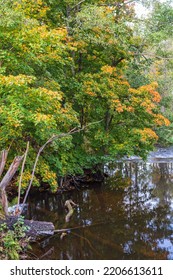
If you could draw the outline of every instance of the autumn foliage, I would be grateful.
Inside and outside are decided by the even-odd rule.
[[[16,153],[20,154],[24,152],[27,141],[30,141],[30,151],[26,170],[24,175],[23,186],[25,187],[31,176],[29,170],[33,164],[33,160],[39,148],[51,135],[67,132],[74,127],[82,127],[93,122],[92,126],[78,134],[64,138],[52,144],[44,151],[37,167],[34,185],[39,185],[43,182],[49,185],[54,191],[58,186],[58,178],[68,174],[81,173],[84,168],[89,168],[118,156],[134,154],[144,156],[152,147],[158,138],[155,132],[156,126],[169,126],[169,120],[162,116],[159,110],[160,95],[157,90],[157,83],[153,83],[136,88],[132,88],[125,76],[125,70],[128,66],[128,62],[133,55],[130,49],[133,33],[128,23],[133,10],[131,5],[124,5],[124,1],[119,1],[121,5],[111,7],[107,5],[107,1],[52,1],[40,0],[30,1],[26,0],[12,1],[6,0],[0,8],[0,137],[0,145],[1,149],[10,147],[11,159]]]

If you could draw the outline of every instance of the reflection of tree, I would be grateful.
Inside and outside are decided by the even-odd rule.
[[[173,172],[172,163],[157,163],[153,165],[153,175],[155,179],[155,183],[156,187],[154,190],[154,194],[160,199],[160,204],[162,205],[166,205],[169,203],[171,203],[171,199],[173,198]],[[155,175],[156,173],[157,175],[157,176]]]
[[[146,209],[142,210],[139,205],[137,210],[133,208],[133,213],[131,210],[131,216],[129,222],[129,231],[126,230],[127,241],[123,244],[125,245],[130,243],[126,252],[127,256],[131,259],[135,258],[136,259],[166,259],[169,253],[164,249],[159,248],[158,241],[171,236],[172,232],[170,229],[170,221],[166,218],[168,209],[162,209],[158,207],[148,210]]]
[[[70,222],[70,226],[83,225],[93,225],[99,221],[105,222],[105,225],[98,225],[74,231],[74,234],[70,234],[61,242],[58,235],[49,240],[48,246],[54,246],[55,248],[52,258],[59,259],[165,259],[169,258],[169,249],[159,245],[165,240],[169,240],[171,242],[173,218],[172,217],[171,200],[173,196],[172,185],[172,174],[173,172],[171,164],[149,164],[141,162],[126,162],[114,164],[113,168],[112,175],[103,186],[98,185],[94,185],[92,189],[86,189],[82,191],[72,193],[72,198],[79,206]],[[58,229],[64,222],[64,209],[63,204],[67,197],[65,194],[60,196],[42,196],[32,203],[36,205],[37,209],[32,210],[32,215],[42,216],[42,219],[54,221]],[[39,213],[38,208],[42,209],[46,208],[43,217],[43,211]]]
[[[159,248],[158,243],[167,237],[171,242],[172,228],[171,226],[172,220],[169,215],[171,215],[171,207],[170,207],[172,195],[171,181],[172,165],[159,163],[158,166],[160,170],[152,168],[156,166],[140,163],[129,163],[124,163],[123,168],[121,168],[122,177],[127,176],[131,178],[132,184],[125,191],[123,205],[125,210],[125,214],[128,218],[126,222],[127,229],[124,227],[125,236],[127,239],[123,246],[126,253],[129,258],[152,258],[165,259],[169,253],[164,249]],[[153,183],[153,176],[158,177],[157,185]],[[161,200],[163,197],[165,203]],[[123,229],[122,228],[121,233],[122,235]],[[166,187],[164,189],[164,183]],[[120,238],[124,240],[124,237]]]

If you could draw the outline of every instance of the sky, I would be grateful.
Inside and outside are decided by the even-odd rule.
[[[147,13],[150,11],[147,9],[141,4],[136,3],[135,6],[135,10],[138,16],[139,17],[147,15]]]
[[[149,10],[150,9],[145,8],[142,4],[136,3],[135,6],[135,10],[138,16],[139,17],[146,16],[148,14]],[[167,1],[168,0],[160,0],[161,3],[163,3]],[[171,5],[172,4],[173,6],[173,0],[172,1]]]

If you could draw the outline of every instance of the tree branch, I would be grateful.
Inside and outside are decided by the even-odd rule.
[[[160,56],[156,55],[158,54],[143,52],[134,52],[133,55],[137,56],[142,55],[140,56],[145,56],[146,60],[147,58],[147,56],[153,58],[166,60],[170,60],[173,59],[173,56],[166,57]]]
[[[70,9],[72,11],[73,10],[87,0],[82,0],[79,2]]]
[[[23,156],[16,156],[13,161],[4,177],[3,178],[0,184],[0,188],[1,190],[5,190],[6,187],[9,183],[13,177],[17,170],[23,158]]]
[[[18,206],[16,210],[19,211],[20,197],[21,192],[22,180],[24,170],[26,159],[28,153],[29,147],[29,142],[28,140],[26,150],[24,156],[24,158],[22,164],[21,173],[19,181],[18,194]]]
[[[6,217],[8,214],[8,201],[6,193],[6,190],[5,190],[7,186],[15,174],[23,158],[23,156],[17,156],[13,161],[5,175],[2,180],[0,184],[1,202],[3,211]],[[1,164],[2,170],[6,160],[5,158],[7,157],[8,151],[5,151],[5,153],[2,153],[4,160],[0,161],[3,163]]]
[[[69,132],[60,134],[58,135],[52,135],[42,147],[41,146],[37,154],[33,168],[30,181],[22,204],[21,210],[19,214],[23,213],[24,205],[25,204],[30,190],[32,185],[36,168],[40,155],[46,146],[50,143],[51,143],[56,140],[63,137],[66,137],[75,133],[82,131],[88,127],[95,124],[99,123],[103,121],[103,118],[102,120],[94,122],[91,123],[83,127],[78,129],[76,128],[71,129]]]
[[[4,170],[4,169],[6,162],[8,154],[8,150],[5,150],[1,151],[0,166],[0,176],[1,176]]]

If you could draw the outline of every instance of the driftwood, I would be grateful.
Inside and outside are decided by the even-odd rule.
[[[70,219],[74,212],[73,207],[78,205],[75,203],[70,199],[68,200],[66,200],[64,205],[66,209],[67,207],[68,211],[68,212],[66,216],[65,217],[65,227],[67,222],[68,223],[70,220]],[[60,232],[61,232],[60,240],[61,238],[61,240],[66,236],[68,231],[66,230],[63,230],[59,231]],[[53,232],[56,233],[58,232],[58,231]]]
[[[71,199],[67,200],[66,199],[65,206],[68,210],[68,212],[65,218],[65,221],[66,223],[70,221],[70,219],[74,212],[73,207],[73,206],[77,206],[76,202],[75,204]]]
[[[31,239],[35,239],[39,236],[44,235],[53,235],[55,229],[53,223],[50,222],[40,221],[24,220],[24,225],[28,227],[28,229],[26,232],[27,236],[31,237]],[[4,220],[0,220],[0,225],[4,223],[6,223],[9,229],[13,230],[14,224],[18,221],[18,217],[14,216],[9,216]]]

